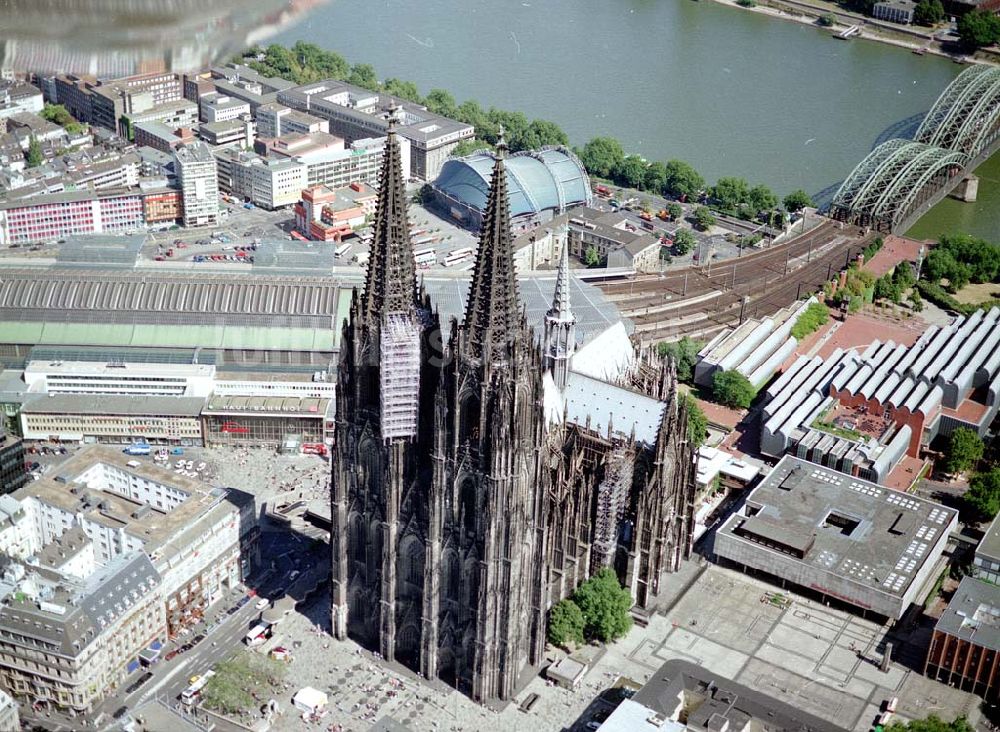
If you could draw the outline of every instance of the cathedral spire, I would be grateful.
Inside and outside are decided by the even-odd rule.
[[[547,312],[547,317],[565,321],[575,320],[570,307],[570,275],[569,268],[568,243],[564,243],[561,249],[556,282],[552,305]]]
[[[466,332],[471,356],[482,359],[492,354],[502,358],[509,344],[519,337],[521,330],[520,304],[514,262],[505,161],[507,148],[501,127],[489,195],[483,217],[479,244],[463,327]]]
[[[565,388],[568,376],[570,362],[576,347],[575,326],[576,320],[571,310],[570,301],[570,275],[568,249],[568,242],[562,246],[552,305],[546,314],[544,329],[544,350],[545,366],[552,374],[554,380],[559,389]]]
[[[380,318],[386,314],[408,312],[419,305],[414,264],[407,217],[407,205],[402,160],[396,130],[397,107],[393,101],[388,110],[388,134],[383,154],[376,211],[372,230],[373,234],[362,302],[363,311],[368,320]]]

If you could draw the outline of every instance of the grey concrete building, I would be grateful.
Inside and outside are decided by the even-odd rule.
[[[771,732],[841,732],[842,728],[756,690],[713,673],[686,660],[674,659],[663,664],[631,699],[626,699],[599,728],[600,732],[682,732],[689,729],[698,732],[725,732],[729,730],[767,730]]]
[[[293,87],[295,83],[278,77],[267,77],[244,65],[232,63],[228,65],[212,67],[210,71],[211,83],[217,93],[246,101],[249,105],[251,114],[255,114],[260,105],[276,102],[278,92]],[[209,92],[203,89],[199,92],[199,97]]]
[[[920,602],[930,589],[929,583],[935,576],[935,566],[957,524],[957,511],[787,455],[746,498],[744,505],[716,531],[713,550],[720,560],[769,576],[781,584],[805,589],[881,616],[899,619],[912,603]]]
[[[975,551],[973,566],[973,574],[982,579],[1000,586],[1000,514],[991,523]]]
[[[422,180],[431,180],[436,177],[453,149],[460,141],[474,137],[474,127],[436,114],[422,106],[387,94],[374,92],[339,81],[329,79],[280,91],[277,95],[277,101],[287,106],[328,120],[330,133],[341,137],[348,143],[358,139],[384,136],[388,130],[388,110],[393,105],[397,107],[398,134],[410,142],[411,175]]]

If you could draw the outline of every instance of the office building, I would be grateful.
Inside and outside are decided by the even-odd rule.
[[[30,476],[25,466],[26,456],[22,440],[2,430],[3,434],[0,438],[0,496],[16,491],[27,483]]]
[[[126,232],[144,228],[143,193],[139,188],[124,189],[110,188],[98,190],[84,190],[34,196],[30,198],[0,200],[0,246],[22,245],[37,242],[55,241],[72,235]]]
[[[209,147],[204,142],[198,142],[180,148],[174,152],[175,170],[182,193],[183,209],[183,221],[185,226],[210,226],[218,223],[219,209],[219,194],[216,162]]]
[[[294,82],[277,77],[267,77],[244,65],[232,63],[225,66],[212,67],[210,71],[211,81],[215,91],[221,94],[249,102],[251,115],[255,115],[260,106],[275,102],[280,91],[294,87]]]
[[[178,75],[170,73],[132,76],[104,82],[91,77],[68,75],[57,76],[55,80],[57,102],[64,105],[76,119],[114,131],[123,137],[127,136],[121,122],[122,116],[135,115],[171,103],[175,103],[182,99],[182,86]]]
[[[269,210],[292,205],[298,203],[302,191],[306,186],[306,166],[294,158],[264,158],[256,154],[233,148],[228,148],[214,152],[217,163],[220,190]]]
[[[242,149],[249,149],[253,147],[255,136],[255,125],[249,115],[244,115],[239,118],[227,121],[201,124],[198,129],[198,137],[206,143],[213,146],[230,146]]]
[[[250,115],[250,104],[244,100],[238,99],[215,93],[202,96],[199,100],[198,104],[200,112],[200,118],[202,122],[210,123],[223,122],[237,119],[245,115]]]
[[[307,182],[310,187],[322,185],[332,188],[342,188],[356,182],[373,186],[377,184],[385,142],[385,138],[370,138],[355,141],[346,149],[342,139],[324,133],[290,134],[270,141],[263,146],[258,142],[261,151],[269,156],[294,157],[307,165]],[[404,172],[409,166],[409,147],[407,141],[400,139],[400,154]]]
[[[1000,585],[1000,514],[990,524],[975,551],[972,570],[974,576],[989,582]]]
[[[329,133],[329,122],[325,119],[294,110],[281,104],[272,103],[260,106],[257,110],[255,119],[258,127],[258,134],[264,138],[275,138],[290,134],[308,134],[316,132]]]
[[[198,122],[198,109],[196,105],[186,100],[182,99],[147,108],[139,108],[122,114],[119,118],[119,134],[126,140],[134,140],[135,130],[136,125],[151,122],[160,122],[173,129],[184,128],[190,128]]]
[[[980,696],[994,703],[1000,690],[1000,597],[1000,588],[994,582],[968,576],[963,578],[945,610],[935,625],[925,664],[925,674],[936,680]]]
[[[398,135],[410,143],[410,176],[430,182],[436,178],[455,147],[460,141],[473,138],[475,130],[472,126],[435,114],[422,106],[390,95],[374,92],[339,81],[329,79],[281,91],[277,95],[277,101],[294,109],[329,120],[329,131],[349,143],[359,139],[385,136],[388,129],[389,109],[394,109],[398,119]]]
[[[957,511],[791,456],[785,456],[760,484],[747,495],[744,505],[715,532],[714,550],[719,560],[762,574],[776,582],[843,602],[859,610],[898,620],[913,603],[921,603],[929,589],[928,582],[957,522]]]

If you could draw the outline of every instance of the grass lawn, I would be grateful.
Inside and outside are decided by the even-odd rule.
[[[960,290],[954,295],[955,299],[960,303],[974,305],[994,299],[1000,298],[1000,284],[994,283],[983,283],[981,284],[968,284]]]

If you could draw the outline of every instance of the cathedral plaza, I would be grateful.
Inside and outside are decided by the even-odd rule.
[[[572,691],[556,686],[541,676],[535,677],[511,702],[484,707],[439,681],[429,682],[399,664],[386,664],[353,641],[337,641],[315,630],[315,622],[326,628],[324,614],[329,606],[327,595],[319,595],[302,611],[293,612],[280,626],[281,643],[287,648],[298,644],[284,680],[294,689],[309,685],[330,694],[325,726],[346,731],[409,729],[424,732],[494,730],[498,732],[580,730],[604,704],[596,698],[623,678],[642,684],[668,659],[683,659],[822,718],[842,720],[844,729],[867,730],[885,698],[898,697],[900,713],[908,718],[922,718],[932,713],[948,718],[963,715],[978,719],[979,698],[929,680],[919,672],[893,661],[887,673],[879,670],[886,628],[880,624],[791,593],[777,596],[773,585],[704,562],[689,561],[677,575],[679,595],[666,613],[653,615],[647,627],[634,626],[627,636],[608,647],[587,646],[576,653],[593,659],[581,683]],[[317,729],[291,713],[281,717],[281,729],[301,731]],[[532,693],[540,696],[530,712],[521,711],[519,704]]]

